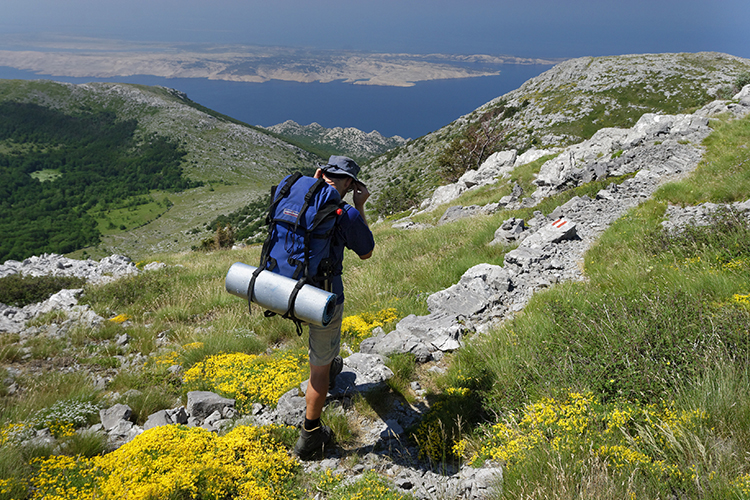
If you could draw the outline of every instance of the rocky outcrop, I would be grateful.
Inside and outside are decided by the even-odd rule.
[[[22,262],[10,260],[0,266],[0,278],[18,274],[24,276],[64,276],[81,278],[94,284],[105,283],[125,276],[139,274],[139,270],[129,258],[118,255],[107,256],[100,261],[71,259],[57,254],[43,254],[45,255],[30,257]],[[100,323],[104,320],[87,306],[79,305],[77,298],[83,289],[62,290],[43,302],[29,305],[20,308],[0,304],[0,333],[23,333],[31,336],[39,332],[26,330],[26,322],[41,315],[56,311],[63,313],[67,319],[58,327],[53,328],[52,336],[63,336],[70,325],[79,323],[91,326]],[[153,264],[149,269],[159,268]]]
[[[519,156],[512,150],[494,153],[476,170],[469,170],[455,183],[439,187],[420,207],[420,211],[432,211],[462,195],[466,191],[495,183],[510,176],[513,169],[549,154],[559,153],[556,157],[545,162],[534,181],[538,188],[524,206],[531,206],[559,191],[597,180],[636,172],[655,162],[662,164],[670,162],[690,163],[701,154],[687,144],[697,144],[709,134],[708,118],[724,113],[742,117],[750,111],[750,86],[747,86],[730,101],[714,101],[692,115],[662,115],[651,113],[644,114],[633,127],[627,129],[613,128],[601,128],[589,139],[561,150],[530,150]],[[515,193],[492,207],[468,207],[474,214],[491,213],[499,208],[516,208],[520,206],[520,193]],[[462,216],[454,210],[448,218],[454,220]],[[646,149],[639,147],[645,145],[653,149]],[[669,171],[674,169],[667,165]]]
[[[16,274],[28,276],[65,276],[82,278],[89,282],[96,284],[115,280],[123,276],[137,274],[139,271],[133,262],[127,257],[119,255],[113,255],[102,259],[98,262],[93,260],[82,260],[72,259],[56,254],[44,254],[40,256],[34,256],[27,259],[22,262],[9,260],[0,266],[0,278]]]
[[[532,196],[537,200],[543,199],[565,188],[572,187],[595,180],[600,180],[607,177],[636,172],[645,167],[647,161],[654,163],[677,162],[691,162],[690,155],[700,157],[699,153],[685,143],[697,144],[709,134],[708,118],[695,115],[658,115],[649,113],[642,116],[635,126],[629,129],[604,128],[597,131],[591,139],[567,148],[559,155],[543,165],[534,182],[539,187]],[[646,150],[638,146],[647,145],[655,150]]]
[[[503,179],[507,178],[514,169],[548,155],[553,154],[558,150],[543,150],[531,149],[520,155],[514,150],[495,152],[476,170],[470,170],[464,173],[456,183],[446,185],[437,188],[431,197],[422,202],[420,210],[426,212],[433,211],[442,205],[450,202],[469,190],[496,183]],[[520,194],[514,190],[513,194],[499,201],[498,207],[503,207],[519,198]]]
[[[292,140],[299,140],[307,142],[316,147],[328,150],[333,150],[351,157],[363,160],[382,154],[392,149],[403,145],[408,141],[400,136],[386,137],[376,131],[372,131],[368,133],[352,127],[345,128],[337,127],[330,129],[324,127],[314,122],[305,126],[299,124],[289,119],[288,121],[266,128],[271,131]]]

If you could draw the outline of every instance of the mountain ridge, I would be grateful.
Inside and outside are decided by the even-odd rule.
[[[563,147],[591,137],[598,129],[606,127],[631,127],[645,112],[676,113],[699,108],[714,99],[743,71],[750,71],[750,60],[716,52],[695,53],[640,54],[598,57],[585,57],[567,60],[522,84],[519,88],[496,98],[439,129],[369,162],[364,170],[376,191],[389,193],[391,197],[402,195],[406,184],[419,194],[406,199],[427,198],[434,189],[445,182],[436,172],[440,156],[452,143],[463,141],[472,128],[478,128],[482,122],[503,136],[487,154],[504,149],[516,149],[521,153],[527,150]],[[400,206],[401,211],[415,206],[418,202]]]
[[[342,127],[326,128],[316,122],[306,125],[299,124],[292,120],[288,120],[282,123],[265,128],[285,138],[295,141],[300,141],[304,144],[328,153],[349,156],[360,162],[384,153],[396,147],[404,145],[409,140],[398,136],[386,137],[375,130],[368,133],[353,127]]]
[[[486,152],[514,148],[520,153],[579,142],[607,126],[632,126],[644,112],[671,113],[699,107],[721,92],[743,71],[750,69],[750,60],[719,53],[692,54],[652,54],[580,58],[566,61],[530,80],[517,89],[496,98],[439,129],[418,139],[411,139],[377,157],[363,161],[362,176],[373,194],[369,208],[382,206],[381,200],[395,200],[381,216],[416,206],[445,181],[438,175],[438,160],[482,123],[504,132],[502,139]],[[314,125],[291,127],[299,140],[293,146],[275,131],[284,128],[284,123],[267,129],[248,125],[202,107],[177,89],[113,83],[66,84],[47,81],[8,80],[0,84],[0,99],[33,102],[70,112],[84,112],[88,109],[109,109],[139,120],[139,136],[154,134],[171,138],[187,151],[183,167],[188,177],[205,182],[205,186],[169,196],[173,205],[166,214],[118,234],[106,235],[99,249],[86,249],[89,255],[101,257],[113,253],[124,253],[135,257],[166,251],[187,250],[208,236],[204,227],[209,221],[243,207],[260,196],[287,171],[310,169],[333,151],[356,157],[360,155],[344,148],[357,147],[361,140],[381,141],[380,137],[350,128],[318,129]],[[326,139],[311,138],[312,129]],[[323,147],[311,147],[314,141],[322,141]]]

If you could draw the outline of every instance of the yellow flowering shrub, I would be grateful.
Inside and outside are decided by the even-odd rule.
[[[59,500],[114,498],[125,500],[186,498],[195,499],[285,499],[289,481],[296,473],[298,463],[287,454],[286,449],[272,438],[268,429],[249,426],[237,427],[223,437],[199,428],[189,428],[182,426],[161,426],[149,430],[112,453],[91,459],[54,456],[38,462],[39,471],[32,479],[32,499]]]
[[[728,271],[740,271],[747,270],[750,266],[750,259],[744,258],[734,258],[722,264],[722,269]]]
[[[299,384],[307,378],[306,364],[307,360],[306,355],[296,355],[288,352],[267,356],[252,355],[243,353],[221,354],[212,356],[196,364],[184,373],[183,382],[188,390],[207,386],[216,392],[235,399],[239,410],[246,411],[255,402],[275,406],[282,395]]]
[[[342,482],[343,478],[341,474],[335,474],[331,469],[327,469],[319,475],[315,486],[316,490],[326,493],[329,493],[335,489]]]
[[[63,455],[57,455],[42,459],[38,459],[33,462],[39,469],[36,475],[31,480],[32,492],[31,499],[58,500],[87,500],[102,497],[97,492],[97,480],[102,476],[91,460],[84,458],[75,458]]]
[[[386,479],[373,472],[368,472],[362,476],[362,478],[353,483],[341,485],[332,492],[327,498],[330,500],[404,500],[413,498],[411,495],[400,493],[393,490]]]
[[[128,315],[124,314],[120,314],[108,320],[111,322],[120,324],[131,319]]]
[[[19,479],[11,477],[6,479],[0,479],[0,498],[7,498],[11,499],[20,498],[24,498],[28,487],[26,483]]]
[[[199,349],[204,346],[204,342],[193,342],[182,346],[176,351],[169,351],[159,354],[153,356],[146,362],[146,366],[152,366],[158,368],[162,368],[172,366],[180,363],[180,356],[189,351],[195,349]]]
[[[735,489],[737,493],[739,498],[746,498],[750,497],[750,474],[745,474],[740,476],[731,482],[731,486]]]
[[[571,393],[565,401],[557,401],[551,398],[545,398],[533,404],[528,405],[518,421],[514,415],[509,415],[506,421],[495,424],[490,430],[490,438],[483,446],[480,453],[481,457],[513,463],[524,459],[527,451],[535,448],[551,437],[550,443],[556,450],[572,445],[572,441],[580,442],[580,438],[588,429],[591,422],[591,408],[594,398],[592,394]]]
[[[0,446],[7,444],[17,443],[23,440],[31,437],[34,432],[34,427],[25,422],[20,423],[9,423],[0,428]]]
[[[670,463],[668,457],[679,455],[674,453],[681,443],[690,439],[688,434],[700,428],[709,418],[704,411],[677,411],[672,404],[651,405],[640,407],[626,403],[601,405],[593,395],[571,392],[564,399],[544,398],[525,407],[521,415],[509,414],[506,420],[490,427],[481,450],[472,460],[489,459],[501,461],[511,466],[523,462],[528,456],[530,451],[546,445],[560,453],[572,453],[577,449],[592,449],[612,468],[628,474],[640,471],[658,478],[667,478],[678,482],[694,478],[695,473],[690,467],[683,471],[678,463]]]
[[[733,297],[733,302],[746,307],[750,307],[750,294],[745,295],[739,294],[734,294]]]
[[[342,321],[341,333],[351,339],[352,344],[356,347],[363,340],[370,336],[374,328],[383,326],[398,319],[398,314],[396,308],[387,308],[375,313],[362,313],[357,315],[345,317]]]

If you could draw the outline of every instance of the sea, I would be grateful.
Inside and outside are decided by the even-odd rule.
[[[406,139],[414,139],[436,130],[497,97],[517,88],[527,80],[549,69],[552,65],[503,65],[499,75],[491,76],[418,82],[413,87],[399,87],[355,85],[339,81],[327,83],[301,83],[274,80],[262,83],[232,82],[193,78],[165,78],[143,75],[105,79],[49,76],[0,66],[0,79],[45,79],[73,83],[83,83],[95,81],[110,81],[170,87],[186,93],[191,100],[216,111],[251,125],[270,126],[289,120],[305,125],[316,122],[326,128],[341,127],[353,127],[368,133],[375,130],[385,136],[400,136]]]

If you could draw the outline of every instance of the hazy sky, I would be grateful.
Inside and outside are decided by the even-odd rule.
[[[159,42],[206,42],[364,50],[379,52],[508,54],[525,57],[568,57],[608,55],[633,53],[719,51],[750,59],[750,0],[525,0],[521,1],[491,0],[177,0],[0,0],[0,34],[34,34],[49,33]]]

